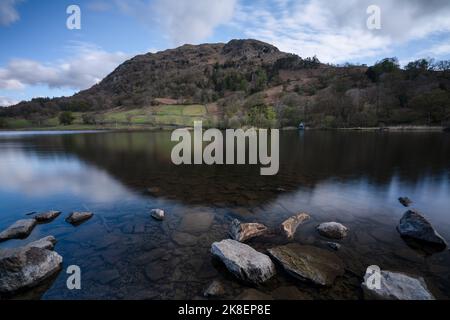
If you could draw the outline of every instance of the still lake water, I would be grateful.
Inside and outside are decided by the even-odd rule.
[[[448,250],[430,255],[411,247],[400,237],[395,228],[405,209],[397,201],[398,196],[408,196],[446,239],[450,241],[450,135],[441,133],[334,132],[307,131],[303,133],[283,131],[280,136],[280,172],[274,177],[259,176],[259,166],[174,166],[170,159],[172,145],[168,132],[0,133],[0,230],[34,211],[60,210],[64,213],[52,223],[37,226],[27,240],[14,240],[0,244],[0,248],[19,246],[48,235],[54,235],[58,241],[55,250],[64,257],[63,270],[43,286],[25,297],[47,299],[192,299],[200,297],[204,288],[214,279],[220,279],[225,285],[228,299],[236,297],[249,288],[234,279],[221,264],[211,258],[209,251],[212,243],[226,238],[230,220],[236,218],[250,222],[260,222],[276,229],[287,217],[298,212],[308,212],[313,220],[299,228],[294,241],[326,248],[324,239],[315,232],[315,225],[328,221],[342,222],[351,229],[338,254],[346,264],[346,273],[330,288],[317,288],[294,280],[280,270],[276,277],[257,289],[276,299],[362,299],[360,284],[367,266],[377,264],[383,269],[400,271],[424,277],[437,298],[450,298],[450,254]],[[66,267],[75,264],[82,269],[82,290],[69,291],[66,287]],[[63,220],[70,212],[90,210],[95,213],[94,218],[76,228]],[[285,241],[275,236],[253,240],[248,244],[261,251]],[[150,218],[149,212],[153,207],[166,209],[167,219],[161,223]]]

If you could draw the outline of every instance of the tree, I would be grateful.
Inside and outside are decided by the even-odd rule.
[[[60,124],[65,125],[71,125],[75,119],[75,118],[71,112],[69,111],[63,111],[65,112],[61,112],[59,116],[59,120]]]
[[[382,60],[377,62],[374,66],[368,68],[367,72],[366,70],[366,75],[374,82],[378,82],[380,78],[381,75],[385,73],[391,73],[395,71],[399,70],[400,66],[397,58],[393,57],[395,58],[386,58]]]
[[[1,118],[0,116],[0,128],[6,128],[7,126],[7,122],[5,118]]]

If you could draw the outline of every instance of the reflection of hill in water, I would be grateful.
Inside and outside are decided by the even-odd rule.
[[[350,179],[364,179],[370,184],[382,187],[390,183],[394,176],[412,185],[417,184],[427,176],[441,176],[450,172],[450,135],[438,133],[395,133],[355,132],[282,132],[280,142],[280,170],[278,175],[269,177],[259,176],[259,166],[176,166],[171,163],[170,156],[172,145],[169,132],[135,132],[133,133],[111,133],[32,137],[25,139],[26,143],[50,152],[54,151],[70,153],[108,172],[131,189],[143,191],[150,187],[157,187],[156,195],[190,203],[217,203],[242,205],[259,203],[272,200],[282,188],[290,191],[305,187],[313,189],[316,184],[330,178],[346,181]]]

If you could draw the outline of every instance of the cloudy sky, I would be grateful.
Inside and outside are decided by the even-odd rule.
[[[402,63],[421,57],[450,59],[450,0],[444,0],[209,0],[0,0],[0,105],[8,105],[34,97],[70,95],[99,81],[121,63],[136,54],[172,48],[187,43],[226,42],[234,38],[255,38],[273,44],[283,51],[292,52],[304,57],[316,55],[321,61],[333,63],[354,62],[370,64],[384,57],[397,56]],[[66,26],[67,6],[77,4],[81,10],[81,30],[69,30]],[[381,29],[371,30],[367,28],[367,7],[377,5],[381,11]]]

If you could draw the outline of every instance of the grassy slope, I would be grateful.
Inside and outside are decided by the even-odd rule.
[[[132,129],[147,128],[161,126],[193,126],[193,122],[197,120],[208,121],[213,121],[217,119],[217,115],[211,112],[210,108],[202,105],[167,105],[163,106],[126,110],[120,109],[115,109],[95,115],[102,119],[103,125],[89,125],[83,124],[82,113],[72,113],[75,119],[72,125],[64,126],[60,125],[57,117],[47,119],[43,121],[41,125],[34,124],[28,120],[19,118],[10,118],[6,119],[9,129],[40,129],[63,130],[78,130],[93,129],[97,128],[102,129],[115,128],[122,129]]]

